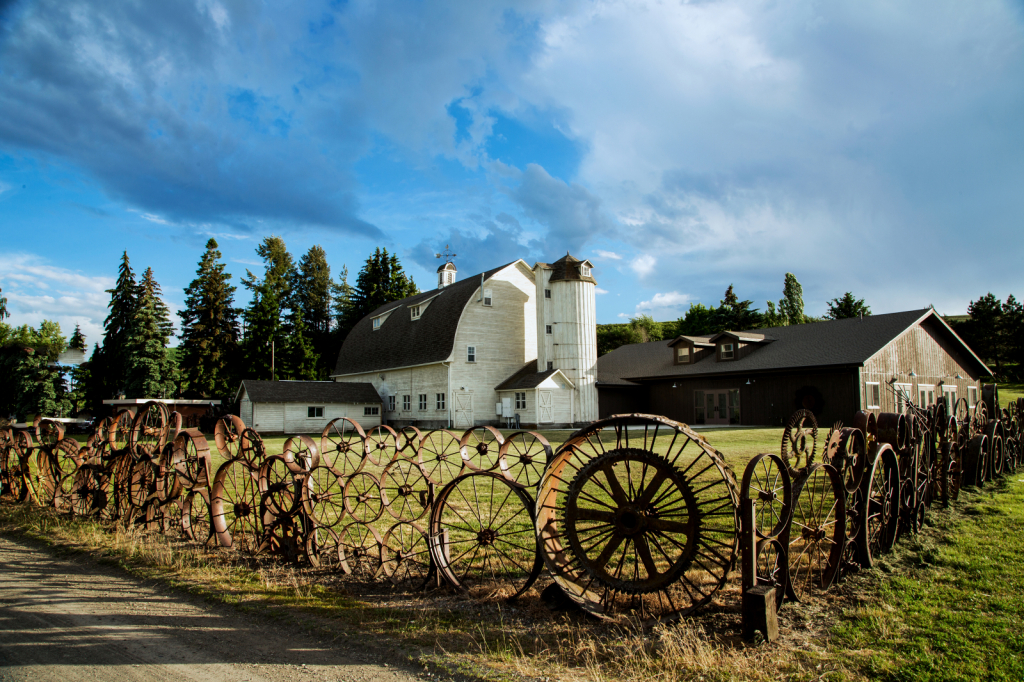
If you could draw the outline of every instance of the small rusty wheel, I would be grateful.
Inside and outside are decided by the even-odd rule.
[[[845,490],[849,493],[859,490],[867,465],[867,445],[862,430],[854,428],[843,428],[840,432],[839,451],[833,465],[839,470],[843,478]]]
[[[504,438],[498,430],[491,426],[479,426],[467,430],[463,435],[460,442],[467,455],[467,467],[472,471],[492,471],[498,468],[499,464],[501,446],[504,442]]]
[[[781,448],[782,459],[786,462],[792,472],[806,468],[814,462],[817,444],[818,425],[813,413],[809,410],[801,409],[792,414],[783,433]]]
[[[51,448],[64,438],[64,428],[61,423],[51,419],[37,417],[34,423],[36,442],[41,446]]]
[[[542,479],[545,468],[552,457],[552,450],[547,440],[540,433],[521,431],[509,435],[499,450],[499,466],[501,474],[512,484],[526,489],[535,489]]]
[[[228,417],[218,420],[215,426],[214,437],[215,444],[222,457],[226,460],[234,459],[240,455],[242,436],[246,429],[244,422],[237,416],[231,415]]]
[[[156,492],[156,471],[154,463],[145,458],[140,460],[134,460],[131,466],[127,489],[128,504],[131,510],[137,513],[143,510],[148,499]]]
[[[788,468],[781,458],[771,454],[759,454],[752,459],[746,467],[740,488],[741,499],[753,500],[755,504],[756,532],[759,537],[766,538],[778,536],[789,523],[792,513],[793,490]]]
[[[167,441],[170,429],[169,411],[165,403],[154,401],[150,401],[143,406],[132,421],[131,428],[128,438],[128,447],[137,459],[155,459],[159,454]]]
[[[306,534],[305,549],[306,560],[313,568],[321,568],[333,571],[341,570],[342,553],[338,533],[332,529],[320,526],[315,526]]]
[[[288,517],[278,517],[264,522],[264,532],[261,538],[257,553],[269,553],[291,564],[299,564],[306,556],[306,534],[302,514]]]
[[[319,528],[328,528],[336,526],[345,516],[344,499],[344,482],[334,470],[324,465],[321,465],[312,469],[306,479],[306,484],[302,486],[302,505],[305,512]]]
[[[111,445],[113,456],[111,463],[113,474],[112,490],[114,506],[114,518],[129,521],[132,514],[132,506],[129,491],[134,461],[129,453],[123,451],[114,451]]]
[[[36,500],[43,506],[50,507],[54,505],[59,482],[59,473],[56,456],[50,447],[40,446],[35,449],[35,467],[38,485],[36,487]]]
[[[343,490],[344,505],[347,516],[359,523],[369,524],[378,519],[383,511],[383,502],[379,480],[372,474],[365,472],[360,472],[351,476],[346,483]]]
[[[397,459],[386,467],[381,475],[380,484],[382,501],[390,516],[396,520],[412,522],[422,518],[429,510],[433,500],[434,487],[416,462],[404,459]]]
[[[212,526],[221,547],[233,547],[246,552],[254,552],[258,547],[261,536],[257,489],[257,475],[241,460],[234,460],[223,463],[216,473],[211,491],[210,505]]]
[[[869,455],[870,464],[862,485],[864,510],[859,547],[861,551],[860,564],[866,568],[872,567],[876,559],[882,554],[890,550],[894,544],[899,520],[899,501],[900,487],[898,461],[892,448],[886,444],[880,444]]]
[[[365,460],[374,467],[385,467],[397,456],[399,436],[392,428],[386,425],[378,425],[370,430],[365,437]]]
[[[444,487],[439,493],[430,518],[430,549],[432,558],[440,573],[451,586],[478,597],[513,599],[529,588],[540,574],[542,564],[534,529],[533,501],[523,489],[513,485],[499,474],[479,472],[461,476]]]
[[[304,435],[287,439],[284,445],[282,456],[290,471],[295,474],[304,474],[319,465],[320,458],[318,446],[313,439]]]
[[[157,488],[158,499],[165,505],[180,498],[185,489],[173,466],[174,448],[173,443],[168,443],[164,447],[156,466]],[[180,507],[178,515],[180,519]]]
[[[809,467],[803,477],[797,481],[792,524],[787,535],[790,583],[790,597],[803,602],[812,588],[824,590],[830,587],[839,570],[846,541],[845,487],[839,473],[830,465],[816,464]]]
[[[415,461],[418,456],[418,451],[423,435],[419,429],[411,425],[403,428],[399,433],[399,449],[404,457]]]
[[[990,454],[989,458],[990,464],[990,479],[993,480],[1003,475],[1006,469],[1004,442],[1003,437],[999,434],[990,437]]]
[[[71,508],[76,515],[83,516],[104,515],[107,511],[108,504],[110,500],[109,488],[110,484],[110,476],[100,467],[88,464],[79,468],[75,476],[75,482],[70,498]]]
[[[384,534],[381,545],[382,572],[394,585],[413,590],[424,589],[433,575],[433,565],[430,554],[428,536],[418,524],[410,522],[398,522]]]
[[[213,477],[210,450],[207,440],[197,429],[185,429],[179,432],[172,445],[171,463],[174,475],[186,489],[208,488]]]
[[[259,496],[254,498],[259,500],[266,508],[273,517],[291,516],[297,512],[302,502],[303,490],[295,475],[282,455],[272,455],[265,459],[257,474]]]
[[[443,486],[462,475],[465,465],[465,458],[460,439],[450,431],[442,429],[428,432],[423,436],[418,452],[418,462],[429,481],[436,486]]]
[[[114,421],[108,433],[108,439],[111,445],[112,449],[121,452],[128,452],[130,448],[135,415],[134,411],[128,410],[123,410],[114,417]]]
[[[890,445],[898,455],[902,455],[910,443],[911,437],[911,426],[908,422],[906,415],[901,413],[888,413],[882,412],[877,419],[878,441]]]
[[[265,447],[262,438],[254,429],[246,428],[242,433],[239,442],[239,446],[238,455],[241,460],[254,471],[258,470],[263,463],[266,456]]]
[[[346,478],[361,469],[364,461],[365,447],[365,432],[357,422],[347,418],[341,418],[330,421],[321,433],[320,452],[327,466],[332,467],[341,476]]]
[[[789,579],[789,567],[785,547],[778,539],[768,538],[757,541],[756,558],[756,578],[758,586],[770,586],[775,588],[775,601],[777,610],[781,608],[785,598]]]
[[[382,539],[374,526],[357,522],[352,522],[345,525],[338,531],[339,545],[341,557],[340,567],[344,573],[371,580],[377,576],[381,568],[381,551]]]
[[[182,503],[182,525],[185,536],[192,542],[205,546],[211,544],[213,537],[212,520],[209,501],[209,492],[205,489],[190,491],[185,497]]]

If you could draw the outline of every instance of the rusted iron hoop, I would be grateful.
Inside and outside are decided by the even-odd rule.
[[[237,459],[223,463],[216,473],[211,491],[210,505],[212,526],[219,543],[223,547],[234,547],[241,551],[253,552],[257,549],[261,535],[261,521],[256,503],[257,475],[244,461]]]
[[[838,574],[846,544],[846,492],[842,477],[834,467],[824,464],[812,464],[794,484],[795,494],[793,517],[791,525],[783,536],[789,559],[789,597],[804,602],[811,588],[827,590]]]
[[[182,485],[189,490],[201,488],[208,488],[213,477],[212,462],[208,441],[198,429],[183,429],[173,441],[171,463],[174,473],[180,480]]]
[[[740,488],[740,499],[755,501],[756,534],[761,538],[770,538],[779,536],[791,520],[793,496],[792,485],[788,465],[777,455],[762,453],[751,459],[745,469]]]
[[[792,473],[806,468],[814,463],[817,445],[818,424],[811,410],[801,409],[792,414],[783,433],[781,448],[782,459],[786,461]]]
[[[282,452],[282,456],[292,474],[304,474],[319,465],[320,459],[319,449],[315,441],[308,436],[302,435],[287,439]]]
[[[433,503],[434,488],[417,462],[404,459],[396,459],[383,470],[380,480],[381,497],[384,505],[391,517],[399,521],[416,521],[427,515]]]
[[[230,460],[239,457],[242,443],[242,436],[247,428],[241,418],[235,415],[230,415],[222,419],[217,420],[215,427],[214,438],[216,447],[224,459]]]
[[[327,466],[332,467],[337,474],[346,478],[360,470],[364,464],[365,446],[365,433],[362,427],[356,422],[347,418],[337,418],[328,423],[322,431],[319,450]]]
[[[394,585],[413,590],[425,589],[434,574],[434,564],[431,556],[428,536],[421,526],[414,522],[400,521],[389,528],[383,536],[381,544],[381,571]]]
[[[307,482],[302,488],[302,503],[304,511],[314,522],[319,527],[334,527],[345,517],[344,494],[344,480],[331,468],[322,464],[311,470],[306,478]]]
[[[157,457],[167,442],[170,431],[170,413],[165,403],[154,401],[148,401],[140,410],[132,421],[127,446],[136,459],[153,458]]]
[[[535,490],[542,478],[546,467],[553,457],[552,449],[546,438],[537,432],[521,431],[509,435],[500,446],[498,463],[500,472],[511,484],[527,489]]]
[[[191,490],[185,497],[182,504],[182,525],[185,536],[191,541],[203,546],[207,546],[211,544],[214,536],[213,531],[208,488]]]
[[[757,541],[756,550],[756,581],[759,586],[770,586],[775,588],[776,611],[781,608],[785,599],[789,581],[789,565],[786,547],[778,538],[763,538]]]
[[[282,517],[294,515],[300,508],[304,492],[303,487],[306,481],[306,476],[297,477],[289,464],[282,455],[271,455],[265,459],[258,473],[258,487],[259,495],[251,497],[254,508],[257,500],[275,517]]]
[[[500,431],[488,425],[471,428],[465,431],[459,442],[464,449],[467,457],[466,461],[467,467],[470,471],[493,471],[499,467],[500,457],[500,450],[505,440]]]
[[[399,433],[400,442],[399,443],[399,448],[404,458],[415,460],[418,455],[418,451],[423,434],[419,429],[414,426],[410,425],[403,428]]]
[[[264,461],[266,454],[265,447],[261,436],[254,430],[250,428],[246,428],[241,434],[239,443],[238,458],[247,466],[254,471],[258,470]]]
[[[418,449],[418,463],[429,481],[436,486],[443,486],[462,475],[464,471],[466,456],[459,437],[450,431],[443,429],[438,429],[424,434]]]
[[[339,546],[341,561],[339,565],[344,573],[362,578],[374,579],[381,571],[381,555],[382,539],[374,525],[353,521],[344,525],[338,530]]]
[[[359,523],[369,524],[380,518],[384,506],[379,479],[369,472],[361,471],[349,477],[343,489],[343,497],[346,516]]]
[[[333,571],[341,569],[342,553],[338,534],[334,529],[318,525],[314,525],[306,535],[305,548],[306,559],[312,567],[327,569]]]
[[[372,428],[365,436],[364,443],[365,456],[366,462],[374,467],[385,467],[397,457],[399,436],[391,427],[382,424]]]

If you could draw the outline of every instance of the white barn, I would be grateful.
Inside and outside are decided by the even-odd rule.
[[[531,267],[521,259],[457,282],[455,265],[449,262],[438,268],[438,288],[382,306],[356,324],[343,345],[332,377],[339,383],[371,384],[383,402],[383,421],[394,426],[465,429],[478,425],[504,423],[503,415],[519,415],[520,424],[541,427],[564,426],[597,420],[595,283],[590,262],[567,255],[553,264],[537,263]]]
[[[247,426],[263,433],[320,433],[331,420],[342,417],[350,418],[367,430],[381,423],[382,400],[370,383],[339,383],[331,381],[279,381],[243,380],[234,398],[239,404],[239,416]]]

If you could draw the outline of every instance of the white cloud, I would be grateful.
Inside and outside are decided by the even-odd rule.
[[[8,300],[8,307],[11,317],[7,320],[8,324],[37,326],[45,319],[58,321],[65,336],[70,336],[76,324],[80,325],[90,345],[101,340],[109,299],[106,290],[113,287],[115,280],[110,277],[85,275],[77,271],[51,265],[38,256],[16,253],[0,259],[0,287]]]
[[[621,260],[622,256],[614,252],[602,250],[595,250],[595,254],[600,257],[605,259],[614,260]]]
[[[691,295],[674,291],[666,293],[656,293],[650,300],[642,301],[636,305],[635,315],[648,314],[660,321],[679,318],[684,312],[686,306],[694,299]]]
[[[641,278],[646,276],[654,270],[656,263],[656,259],[652,256],[648,254],[642,254],[634,258],[630,263],[631,269]]]
[[[595,293],[599,295],[609,293],[608,291],[599,287],[595,287]]]

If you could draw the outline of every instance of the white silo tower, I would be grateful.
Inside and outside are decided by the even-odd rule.
[[[537,263],[534,268],[536,285],[538,349],[538,371],[544,371],[548,368],[559,369],[575,384],[575,393],[573,422],[585,422],[598,420],[596,317],[596,281],[592,275],[592,264],[587,260],[580,261],[568,254],[552,264]]]

